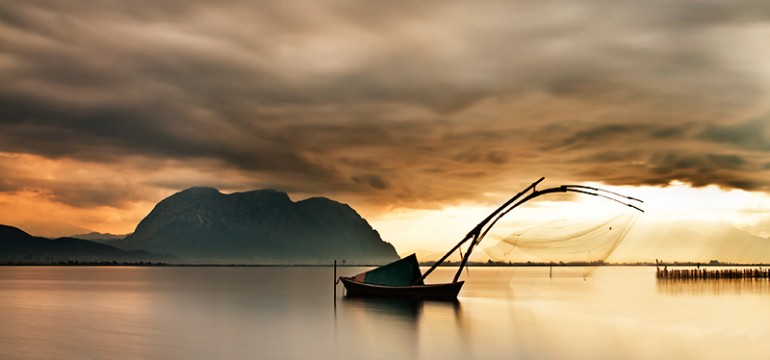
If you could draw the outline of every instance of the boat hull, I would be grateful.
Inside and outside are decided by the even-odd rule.
[[[352,297],[387,298],[400,298],[415,299],[438,300],[455,300],[465,281],[449,283],[403,286],[392,286],[369,284],[356,281],[350,278],[341,277],[340,279],[343,283],[347,292],[347,296]]]

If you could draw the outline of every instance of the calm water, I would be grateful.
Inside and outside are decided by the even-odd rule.
[[[0,358],[5,359],[399,359],[732,359],[767,359],[770,354],[770,284],[765,281],[657,282],[653,268],[619,267],[586,268],[555,268],[551,279],[548,268],[472,268],[457,303],[428,302],[368,301],[342,298],[341,284],[335,308],[332,293],[332,268],[311,267],[217,268],[79,267],[0,267]],[[441,269],[433,281],[451,278],[452,269]],[[350,275],[362,269],[339,268],[341,275]]]

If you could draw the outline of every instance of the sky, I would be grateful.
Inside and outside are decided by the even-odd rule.
[[[0,4],[0,221],[40,235],[57,236],[89,231],[128,233],[162,198],[191,186],[213,186],[225,192],[272,188],[288,192],[294,200],[324,195],[350,204],[374,225],[386,240],[405,248],[428,237],[461,236],[457,229],[475,224],[484,213],[542,175],[549,184],[591,183],[648,196],[661,218],[698,215],[734,222],[767,237],[770,220],[770,6],[767,1],[493,1],[480,3],[457,1],[142,1],[6,1]],[[405,227],[425,235],[403,235]]]

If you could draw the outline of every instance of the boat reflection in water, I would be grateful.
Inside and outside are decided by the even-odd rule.
[[[457,300],[445,301],[417,300],[396,298],[366,298],[346,297],[341,299],[342,306],[350,310],[373,314],[376,316],[395,316],[404,319],[417,321],[425,313],[429,313],[432,315],[439,312],[445,315],[452,315],[449,317],[460,318],[461,303]]]
[[[336,358],[407,359],[438,358],[470,358],[470,355],[458,357],[453,352],[458,351],[462,353],[467,344],[457,339],[464,339],[467,327],[463,323],[463,310],[459,301],[441,301],[388,298],[358,298],[345,296],[340,298],[335,315],[335,335],[338,352]],[[443,339],[453,342],[452,346],[442,346]]]

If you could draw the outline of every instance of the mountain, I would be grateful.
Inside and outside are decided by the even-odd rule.
[[[260,190],[222,195],[216,188],[194,187],[175,194],[161,201],[138,225],[134,233],[113,244],[123,249],[142,249],[154,252],[172,253],[188,261],[211,263],[279,263],[304,264],[327,263],[334,259],[344,260],[348,263],[381,263],[397,259],[398,255],[392,245],[382,240],[377,232],[350,206],[325,198],[319,197],[293,202],[286,193],[270,190]]]
[[[65,238],[50,239],[33,236],[17,228],[6,225],[0,225],[0,263],[45,263],[74,261],[85,262],[177,262],[173,256],[153,254],[145,251],[124,251],[114,247],[85,240],[63,237]]]

